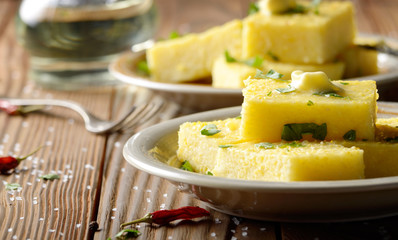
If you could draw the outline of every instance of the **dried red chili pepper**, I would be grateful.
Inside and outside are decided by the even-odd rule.
[[[161,210],[146,214],[143,218],[137,219],[130,222],[125,223],[121,224],[121,228],[125,226],[144,222],[152,224],[152,223],[160,225],[164,225],[169,223],[175,220],[190,220],[194,218],[209,216],[210,214],[208,211],[202,208],[198,207],[187,206],[181,208],[169,210]]]
[[[6,112],[7,114],[11,115],[15,115],[19,113],[20,111],[18,110],[20,110],[19,106],[16,106],[9,103],[8,101],[0,100],[0,109]]]
[[[6,173],[10,170],[15,169],[22,161],[26,159],[30,156],[37,152],[41,147],[40,147],[36,149],[36,150],[21,158],[17,158],[10,156],[0,157],[0,173]]]
[[[15,115],[28,113],[30,112],[39,110],[44,108],[44,106],[37,105],[27,106],[20,106],[12,105],[9,101],[3,100],[0,99],[0,110],[2,110],[6,112],[7,114],[11,115]]]

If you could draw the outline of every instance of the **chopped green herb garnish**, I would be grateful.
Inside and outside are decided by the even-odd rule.
[[[349,83],[347,82],[340,82],[340,84],[345,85],[349,85]]]
[[[268,51],[267,54],[268,55],[275,61],[279,61],[279,58],[274,54],[270,51]]]
[[[314,13],[318,15],[319,15],[319,6],[321,2],[321,0],[313,0],[311,5],[312,5],[313,10],[314,8]]]
[[[231,63],[240,63],[245,64],[252,67],[261,67],[263,60],[261,57],[257,56],[256,57],[241,61],[238,60],[230,55],[228,51],[225,51],[225,58],[226,62]]]
[[[149,68],[146,60],[143,60],[138,62],[136,67],[137,67],[138,72],[139,72],[146,75],[150,75],[150,70]]]
[[[242,62],[245,64],[252,67],[261,67],[263,62],[263,58],[262,58],[258,56],[256,56],[256,57],[245,60]]]
[[[45,180],[53,180],[58,179],[61,177],[57,174],[47,174],[45,175],[41,175],[43,176],[39,177]]]
[[[286,12],[288,14],[293,14],[300,13],[298,14],[305,13],[309,10],[308,9],[306,6],[299,4],[295,4],[297,5],[293,8],[288,9]]]
[[[309,101],[308,99],[307,106],[313,106],[314,104],[315,103],[310,100]]]
[[[344,98],[344,97],[334,92],[320,92],[316,93],[313,93],[313,95],[315,95],[327,97],[333,97],[340,98]]]
[[[217,147],[222,148],[229,148],[234,146],[232,145],[228,144],[230,145],[220,145]]]
[[[192,167],[190,163],[188,161],[184,161],[181,166],[180,169],[192,172],[194,172]]]
[[[240,115],[234,118],[238,119],[242,119],[242,116]]]
[[[5,185],[7,191],[8,190],[16,190],[21,187],[20,184],[16,183],[9,183]]]
[[[275,147],[275,145],[271,143],[267,142],[263,142],[255,144],[255,147],[266,149],[274,149]]]
[[[176,31],[172,31],[169,35],[169,39],[174,39],[179,38],[182,36]]]
[[[281,79],[284,75],[277,72],[271,69],[267,74],[264,74],[261,70],[257,69],[256,71],[256,75],[253,77],[257,78],[266,79],[270,78],[274,79],[278,79],[282,80]]]
[[[276,79],[281,79],[284,75],[277,72],[272,69],[270,69],[268,73],[265,75],[269,78]]]
[[[348,132],[343,135],[344,140],[349,141],[355,141],[356,139],[356,131],[354,130],[349,130]]]
[[[386,138],[385,141],[387,142],[394,143],[398,143],[398,137],[393,137],[395,138]]]
[[[273,91],[269,91],[267,94],[267,96],[271,96],[272,92]]]
[[[294,92],[296,89],[293,87],[289,85],[287,88],[279,88],[275,89],[277,92],[282,93],[287,93]]]
[[[225,51],[225,58],[226,62],[230,63],[234,62],[238,62],[236,59],[231,56],[230,55],[228,51]]]
[[[305,147],[303,146],[305,145],[300,142],[294,141],[292,142],[284,143],[279,146],[280,148],[293,147],[293,148],[300,147]]]
[[[207,171],[206,175],[210,175],[213,176],[213,173],[209,171]]]
[[[115,238],[118,239],[125,239],[136,238],[142,234],[137,230],[135,229],[124,229],[122,230],[115,235]]]
[[[216,134],[220,132],[222,130],[217,129],[217,126],[214,124],[209,124],[205,126],[201,129],[201,134],[207,136],[211,136]]]
[[[248,15],[251,15],[255,13],[259,12],[259,8],[257,3],[253,3],[253,2],[249,4],[248,13]]]
[[[294,123],[292,124],[285,124],[282,131],[282,136],[280,137],[284,140],[289,141],[301,140],[303,134],[311,134],[314,139],[320,140],[324,140],[327,134],[327,127],[326,123],[324,123],[320,125],[313,123]]]

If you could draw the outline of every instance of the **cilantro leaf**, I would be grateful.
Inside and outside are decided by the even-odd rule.
[[[16,190],[21,187],[20,184],[16,183],[9,183],[5,185],[7,191],[8,190]]]
[[[286,88],[279,88],[275,89],[277,92],[282,93],[287,93],[294,92],[296,89],[290,85]]]
[[[190,161],[184,161],[181,166],[180,169],[192,172],[194,172],[192,167],[190,163],[188,162]]]
[[[263,142],[255,144],[255,147],[266,149],[274,149],[275,147],[275,145],[271,143],[267,142]]]
[[[226,145],[220,145],[217,147],[222,148],[229,148],[234,146],[230,144]]]
[[[39,177],[45,180],[53,180],[58,179],[61,177],[57,174],[45,174],[47,175],[43,175]]]
[[[174,39],[179,38],[182,36],[176,31],[172,31],[169,35],[169,39]]]
[[[314,139],[320,140],[324,140],[327,134],[327,127],[326,123],[324,123],[320,125],[318,125],[314,123],[293,123],[291,124],[285,124],[282,131],[282,136],[280,137],[284,140],[288,141],[301,140],[302,138],[302,134],[311,134]]]
[[[220,132],[222,130],[217,129],[217,126],[214,124],[209,124],[205,126],[201,129],[201,135],[210,136],[214,135]]]
[[[269,70],[267,74],[264,74],[261,70],[257,69],[256,72],[255,78],[268,79],[266,78],[277,79],[281,79],[284,75],[277,72],[273,70],[274,69]]]
[[[213,176],[213,173],[209,171],[207,171],[206,175],[210,175]]]
[[[147,61],[143,60],[138,62],[136,67],[137,67],[138,72],[139,72],[145,75],[150,75],[150,72],[149,67],[147,63]]]
[[[356,139],[356,131],[354,130],[349,130],[348,132],[343,135],[344,140],[349,141],[355,141]]]
[[[309,101],[308,99],[307,106],[313,106],[314,104],[315,103],[310,100]]]
[[[263,62],[263,59],[261,57],[257,56],[256,57],[248,59],[242,62],[245,64],[252,67],[261,67]]]
[[[238,62],[236,59],[231,56],[230,55],[228,51],[225,51],[225,58],[226,62],[230,63],[234,62]]]
[[[124,239],[135,238],[139,236],[140,235],[142,234],[137,230],[135,229],[124,229],[122,230],[118,233],[115,235],[116,239]]]
[[[250,3],[248,10],[248,15],[251,15],[256,13],[259,12],[259,8],[257,3],[252,3],[254,2]]]
[[[330,91],[326,92],[321,92],[313,93],[313,95],[315,95],[327,97],[333,97],[340,98],[344,98],[344,97],[334,92],[329,92]]]

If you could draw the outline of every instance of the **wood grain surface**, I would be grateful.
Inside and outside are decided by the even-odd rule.
[[[231,216],[209,209],[200,201],[180,192],[169,182],[157,177],[149,175],[132,167],[123,159],[122,150],[124,144],[134,132],[123,134],[97,135],[87,132],[79,115],[69,110],[53,107],[40,112],[21,116],[10,116],[0,112],[0,155],[23,156],[40,146],[44,146],[41,150],[23,162],[14,174],[0,176],[0,239],[106,239],[113,236],[118,232],[120,223],[140,217],[149,212],[161,209],[170,209],[188,205],[195,205],[207,208],[212,213],[210,218],[193,221],[185,221],[161,227],[154,227],[147,224],[138,224],[138,229],[142,234],[138,239],[265,239],[273,240],[314,239],[398,239],[398,218],[394,217],[365,221],[346,223],[286,223],[258,221]],[[121,84],[116,86],[77,91],[58,91],[46,89],[36,85],[28,79],[29,63],[28,53],[17,43],[13,20],[20,1],[10,0],[0,0],[0,96],[31,98],[46,98],[69,99],[80,103],[101,118],[108,119],[116,118],[126,111],[135,103],[141,101],[150,101],[156,96],[147,90]],[[246,16],[248,1],[240,0],[229,1],[217,0],[156,0],[160,20],[156,37],[166,37],[171,31],[176,30],[182,33],[201,31],[215,25],[221,24],[229,20]],[[359,32],[379,34],[398,39],[398,0],[352,0],[356,8],[356,17]],[[136,132],[150,125],[188,113],[176,104],[167,100],[159,113],[149,121],[135,129]],[[397,88],[393,86],[380,93],[383,100],[397,100]],[[46,181],[38,177],[47,173],[58,173],[62,178],[54,181]],[[7,191],[4,186],[8,183],[19,183],[22,188],[16,191]]]

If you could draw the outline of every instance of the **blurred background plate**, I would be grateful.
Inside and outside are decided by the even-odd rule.
[[[154,91],[168,98],[185,107],[196,110],[207,110],[240,105],[243,100],[241,89],[229,89],[215,88],[211,86],[211,79],[193,83],[186,83],[182,84],[158,82],[151,81],[148,76],[140,74],[137,70],[137,63],[145,59],[145,51],[137,52],[128,52],[121,56],[108,67],[112,75],[119,80],[125,83],[132,85],[149,89]],[[376,75],[366,76],[352,79],[367,80],[371,79],[376,81],[381,96],[381,100],[392,100],[383,98],[383,91],[387,90],[392,84],[396,84],[398,79],[398,56],[387,53],[378,52],[378,66],[380,73]],[[398,52],[398,40],[377,35],[361,34],[360,38],[364,40],[374,41],[382,39],[392,49]]]

